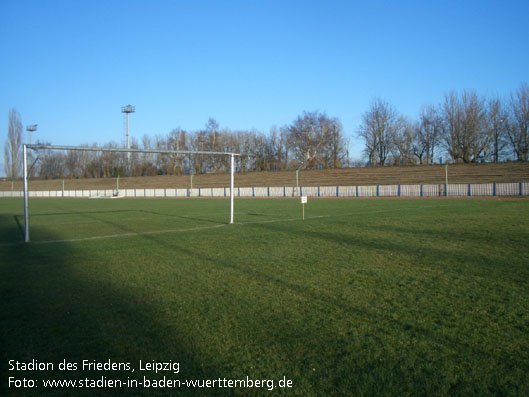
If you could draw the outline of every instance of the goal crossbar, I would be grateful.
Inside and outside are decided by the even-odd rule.
[[[73,146],[60,146],[52,145],[30,144],[26,144],[26,148],[36,150],[40,149],[63,150],[85,151],[102,152],[119,152],[142,153],[167,154],[182,154],[205,155],[217,155],[240,156],[240,154],[229,152],[194,151],[172,150],[144,149],[135,149],[115,148],[95,147]]]
[[[73,146],[42,145],[40,144],[23,144],[23,182],[24,204],[24,242],[29,242],[29,211],[28,200],[29,196],[28,181],[27,149],[31,149],[36,151],[40,149],[53,150],[87,151],[98,152],[115,152],[138,153],[170,154],[183,155],[199,155],[222,156],[230,156],[230,224],[234,224],[234,160],[235,156],[240,156],[240,154],[231,152],[217,152],[199,151],[167,150],[145,149],[135,149],[113,148],[95,147]]]

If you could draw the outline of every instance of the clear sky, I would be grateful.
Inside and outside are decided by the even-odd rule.
[[[270,127],[288,124],[304,111],[318,110],[340,119],[351,142],[351,157],[361,157],[362,144],[354,139],[361,116],[375,96],[385,99],[406,115],[416,117],[422,104],[438,104],[449,90],[472,89],[483,95],[507,95],[529,78],[529,36],[528,31],[529,1],[435,1],[431,0],[415,1],[270,1],[160,1],[128,0],[52,1],[0,0],[0,142],[3,147],[7,134],[8,112],[13,106],[21,113],[23,125],[39,123],[35,138],[57,144],[75,145],[96,142],[123,141],[123,122],[121,106],[131,104],[137,108],[131,119],[131,135],[139,138],[144,134],[165,135],[177,127],[192,131],[202,128],[209,117],[215,118],[222,128],[269,131]]]

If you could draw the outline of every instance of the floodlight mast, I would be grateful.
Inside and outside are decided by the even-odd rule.
[[[230,156],[230,224],[234,224],[234,160],[235,156],[241,156],[238,153],[226,152],[191,151],[184,151],[135,149],[118,149],[91,147],[63,146],[35,144],[23,144],[23,167],[24,179],[23,183],[24,203],[24,217],[25,221],[24,230],[24,242],[30,242],[29,231],[29,209],[28,204],[29,192],[28,188],[27,149],[38,150],[38,149],[59,150],[89,151],[98,152],[117,152],[140,153],[173,154],[215,155],[223,155]]]
[[[134,113],[135,111],[135,107],[129,104],[129,105],[121,107],[121,112],[126,114],[126,148],[130,150],[130,143],[129,124],[129,117],[130,113]],[[126,171],[130,172],[130,151],[127,156],[127,160],[128,164],[127,163],[128,170]]]
[[[32,144],[33,138],[33,131],[34,133],[37,129],[38,124],[33,124],[35,125],[29,125],[26,127],[26,131],[29,132],[29,144]]]

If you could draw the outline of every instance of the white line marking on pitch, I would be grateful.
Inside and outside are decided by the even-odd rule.
[[[316,219],[338,217],[364,214],[368,214],[394,212],[405,210],[410,210],[430,208],[446,207],[449,205],[441,205],[437,206],[433,206],[411,207],[406,207],[398,209],[385,210],[367,211],[359,211],[348,213],[344,213],[333,215],[329,215],[309,216],[305,219]],[[270,223],[285,222],[298,221],[302,221],[301,218],[288,218],[286,219],[279,219],[263,221],[241,222],[235,222],[236,224],[243,225],[259,224]]]
[[[49,244],[56,243],[77,242],[97,240],[114,238],[161,234],[193,231],[211,229],[227,226],[227,224],[217,224],[219,225],[198,227],[182,229],[176,229],[156,231],[131,233],[127,233],[72,239],[48,240],[30,242],[33,244]],[[394,212],[405,210],[416,209],[434,208],[443,207],[447,207],[450,205],[440,205],[436,206],[406,207],[403,208],[389,210],[365,211],[361,211],[331,215],[323,215],[307,217],[305,219],[315,219],[339,217],[363,214]],[[238,225],[245,225],[271,223],[301,221],[301,218],[288,218],[286,219],[282,219],[248,222],[234,222]],[[14,246],[15,245],[23,244],[25,242],[19,241],[20,242],[0,243],[0,247]]]
[[[100,219],[96,220],[90,220],[79,222],[72,221],[70,222],[59,222],[53,223],[54,226],[59,225],[69,225],[73,224],[78,225],[96,223],[100,223],[104,222],[104,219]],[[128,221],[132,220],[136,221],[141,220],[150,220],[153,218],[151,217],[144,217],[142,218],[122,218],[118,220],[121,221]],[[32,226],[45,226],[48,224],[44,222],[42,223],[41,223],[33,221],[31,222]]]
[[[169,233],[185,232],[201,230],[208,229],[213,229],[221,227],[226,226],[226,224],[217,224],[219,225],[179,229],[166,230],[145,232],[125,233],[117,234],[101,236],[97,236],[91,237],[74,239],[54,240],[37,241],[33,244],[48,244],[52,243],[73,242],[87,241],[104,239],[113,238],[126,237],[146,235],[164,234]]]
[[[220,228],[220,227],[227,226],[227,224],[217,224],[219,225],[198,227],[182,229],[178,229],[164,230],[144,232],[126,233],[115,234],[109,235],[89,237],[72,239],[48,240],[38,241],[33,241],[29,244],[47,244],[60,243],[77,242],[97,240],[115,238],[148,235],[164,234],[169,233],[187,232],[200,230]],[[0,244],[0,247],[14,246],[15,245],[23,244],[24,242],[20,241],[18,242],[8,243],[4,243]]]

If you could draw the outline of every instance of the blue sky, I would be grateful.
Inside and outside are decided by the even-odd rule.
[[[527,19],[529,15],[529,1],[155,1],[44,1],[0,0],[0,142],[3,147],[7,134],[8,110],[14,106],[20,113],[24,125],[39,123],[35,138],[57,144],[73,145],[123,140],[123,121],[120,107],[130,103],[137,108],[131,119],[131,136],[166,134],[177,127],[192,131],[202,128],[209,117],[214,117],[223,128],[269,131],[270,127],[288,124],[304,111],[318,110],[340,119],[351,142],[351,157],[361,157],[362,144],[354,138],[361,116],[375,97],[383,98],[409,117],[417,116],[422,104],[438,104],[449,90],[473,89],[484,95],[507,95],[528,79],[529,61]]]

